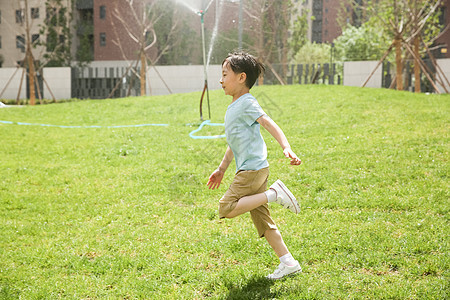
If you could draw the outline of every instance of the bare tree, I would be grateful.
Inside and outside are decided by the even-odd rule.
[[[57,43],[49,53],[45,43],[42,40],[42,36],[46,36],[48,32],[48,28],[42,28],[42,24],[38,35],[31,32],[36,29],[34,21],[39,15],[39,10],[45,2],[47,17],[50,17],[56,13],[60,14],[60,10],[63,6],[66,14],[68,13],[70,6],[71,0],[48,0],[34,1],[32,9],[28,0],[21,0],[12,4],[12,8],[16,11],[16,22],[22,23],[22,26],[12,26],[12,24],[6,24],[19,35],[16,36],[21,37],[17,42],[23,49],[25,54],[21,64],[17,67],[24,67],[19,90],[17,96],[17,103],[20,103],[20,98],[21,88],[25,77],[24,74],[27,70],[29,97],[29,105],[35,105],[36,99],[36,90],[41,101],[42,95],[39,88],[36,89],[37,83],[37,73],[41,73],[41,78],[54,99],[53,93],[42,75],[41,71],[55,54],[63,45],[63,43]],[[12,78],[16,74],[17,70],[12,76],[5,86],[0,95],[5,91]],[[63,25],[68,28],[69,24],[59,24],[56,29],[60,30]],[[56,5],[60,8],[49,11],[48,8]],[[37,57],[33,54],[33,50],[40,46],[37,53]],[[65,1],[68,3],[61,3]]]
[[[35,72],[34,59],[32,52],[32,44],[30,30],[30,25],[28,4],[28,0],[24,0],[25,6],[25,38],[26,56],[25,60],[27,63],[29,70],[28,77],[29,75],[29,81],[30,101],[30,105],[35,105],[35,80],[36,76]]]
[[[132,0],[123,1],[126,9],[117,5],[112,13],[117,22],[112,21],[116,37],[113,42],[120,50],[124,59],[129,60],[130,48],[135,54],[136,66],[140,63],[140,74],[137,74],[140,79],[140,91],[141,95],[146,95],[146,73],[149,61],[152,66],[173,46],[173,38],[177,28],[178,23],[176,17],[167,34],[165,41],[158,41],[155,29],[155,24],[165,16],[163,13],[155,13],[159,0],[150,0],[135,2]],[[159,52],[155,50],[156,45],[160,46]],[[176,9],[172,9],[171,13],[176,13]],[[127,42],[132,42],[132,46]],[[131,69],[131,64],[127,71]]]
[[[290,1],[285,0],[281,1],[255,0],[253,1],[244,1],[244,12],[248,17],[250,24],[246,27],[251,29],[251,35],[254,39],[253,45],[247,45],[269,68],[280,83],[285,84],[283,78],[277,73],[272,64],[273,60],[285,65],[287,61],[288,46],[287,43],[288,39],[289,17],[289,6]],[[263,84],[263,78],[259,78],[259,84]]]

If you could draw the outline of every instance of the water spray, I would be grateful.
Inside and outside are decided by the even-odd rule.
[[[208,109],[209,119],[211,119],[210,106],[209,95],[208,82],[207,67],[209,63],[209,58],[210,54],[208,52],[208,61],[206,58],[205,37],[204,20],[204,16],[208,10],[214,0],[211,0],[208,4],[204,10],[197,10],[193,7],[184,1],[175,1],[183,5],[201,18],[201,24],[202,46],[203,57],[204,73],[204,78],[205,78],[203,91],[201,96],[200,103],[200,118],[203,122],[203,110],[202,106],[205,93],[206,91],[208,105]]]

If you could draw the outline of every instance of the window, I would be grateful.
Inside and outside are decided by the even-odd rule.
[[[2,40],[0,35],[0,50],[2,47]]]
[[[39,34],[33,34],[32,37],[32,44],[38,43],[39,41]]]
[[[24,53],[25,51],[25,39],[24,35],[19,35],[17,36],[16,37],[16,48],[21,49],[21,52]]]
[[[34,19],[38,19],[40,15],[39,12],[39,8],[31,8],[31,18]]]
[[[100,46],[106,46],[106,33],[100,33]]]
[[[99,15],[100,19],[105,19],[106,17],[106,7],[103,5],[101,6],[100,7]]]
[[[16,10],[15,13],[16,23],[20,23],[21,25],[23,22],[24,12],[21,8],[20,10]]]
[[[0,11],[0,25],[1,23],[1,9]]]

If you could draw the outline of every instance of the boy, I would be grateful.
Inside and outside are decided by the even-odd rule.
[[[268,242],[280,259],[280,266],[272,273],[266,277],[275,280],[294,273],[301,272],[301,267],[289,252],[274,222],[270,216],[267,203],[276,202],[296,213],[299,213],[299,206],[295,198],[282,182],[278,179],[267,191],[267,180],[269,175],[266,146],[260,132],[260,124],[275,138],[282,147],[284,155],[291,160],[291,165],[300,165],[301,161],[292,150],[283,132],[274,121],[266,115],[256,100],[249,92],[256,80],[265,69],[263,65],[256,58],[249,54],[240,52],[229,54],[222,64],[222,77],[220,82],[226,95],[232,96],[232,102],[228,107],[225,117],[225,129],[228,146],[224,157],[218,169],[211,174],[207,184],[211,190],[219,187],[225,172],[234,157],[236,164],[236,172],[235,177],[231,185],[219,202],[219,218],[233,218],[249,211],[260,237],[265,237]]]

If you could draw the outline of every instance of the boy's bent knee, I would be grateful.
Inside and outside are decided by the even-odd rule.
[[[232,214],[232,212],[236,206],[236,203],[230,202],[220,202],[219,205],[219,211],[218,209],[220,219],[226,218],[230,219],[235,217],[236,216]]]

